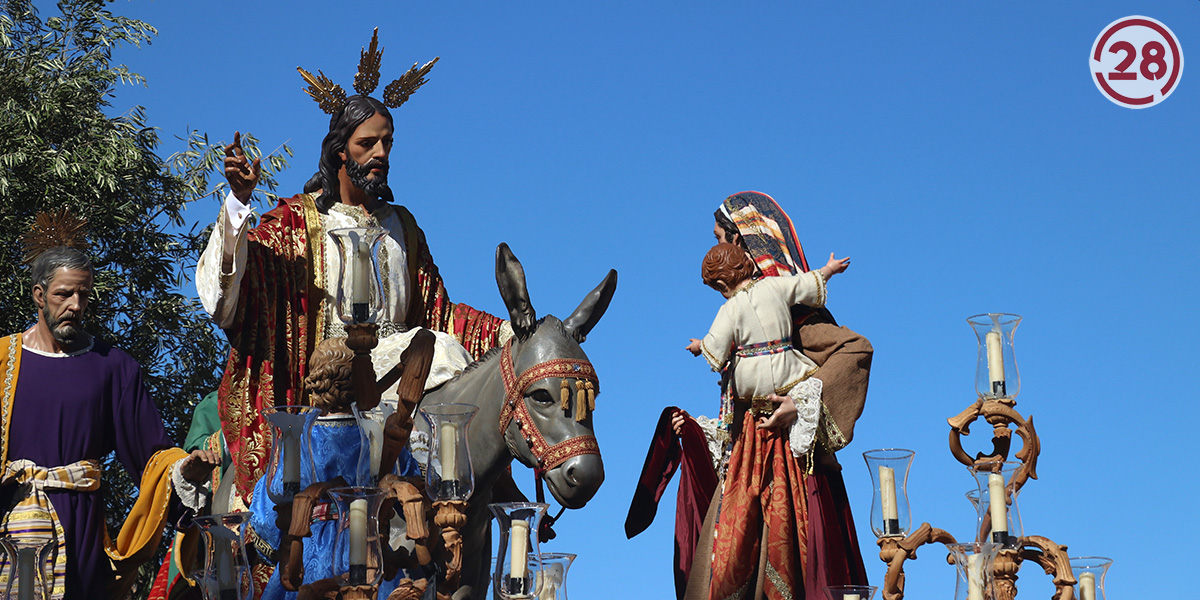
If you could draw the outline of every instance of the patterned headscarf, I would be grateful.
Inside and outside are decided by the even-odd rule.
[[[748,249],[764,276],[792,275],[810,270],[790,218],[769,195],[758,192],[748,191],[732,195],[725,199],[719,210],[735,224]]]

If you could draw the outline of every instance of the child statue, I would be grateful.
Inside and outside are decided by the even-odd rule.
[[[777,402],[794,402],[798,419],[791,429],[789,439],[794,456],[803,456],[811,450],[821,412],[820,403],[821,382],[810,377],[818,368],[814,362],[793,346],[791,307],[798,304],[818,308],[824,306],[827,281],[834,275],[846,271],[850,258],[835,259],[832,253],[826,265],[820,269],[796,275],[751,279],[756,267],[744,249],[731,243],[719,243],[706,254],[702,266],[702,281],[727,298],[704,339],[691,339],[687,349],[695,356],[703,355],[714,371],[726,372],[725,397],[731,406],[722,406],[722,421],[744,407],[758,420],[757,428],[764,428]]]

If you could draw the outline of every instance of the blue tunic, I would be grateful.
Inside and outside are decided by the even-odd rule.
[[[328,481],[340,475],[350,485],[358,485],[365,480],[366,473],[359,470],[361,442],[360,431],[352,415],[332,415],[318,418],[312,430],[312,455],[318,481]],[[333,576],[332,557],[346,557],[346,548],[335,548],[336,520],[326,520],[311,523],[312,536],[303,539],[304,555],[304,584]],[[266,489],[266,476],[256,484],[250,508],[253,512],[252,523],[255,533],[274,548],[279,546],[280,532],[276,527],[274,506]],[[269,580],[261,596],[262,600],[295,600],[297,593],[284,591],[280,582],[280,573],[277,568]],[[419,468],[408,449],[404,447],[399,458],[400,476],[420,476]],[[301,490],[312,484],[307,466],[308,443],[302,440]],[[405,575],[402,571],[394,581],[382,581],[378,596],[385,599]],[[281,474],[272,483],[277,491],[281,489]]]

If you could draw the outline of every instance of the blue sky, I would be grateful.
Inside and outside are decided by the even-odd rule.
[[[975,339],[964,318],[993,310],[1024,315],[1015,340],[1023,387],[1017,410],[1034,416],[1043,446],[1038,475],[1018,498],[1026,531],[1068,545],[1070,554],[1112,556],[1109,597],[1134,597],[1144,581],[1183,571],[1192,546],[1185,539],[1200,493],[1186,449],[1198,418],[1195,360],[1196,228],[1197,87],[1185,61],[1200,40],[1200,3],[1104,1],[1039,3],[687,2],[164,2],[115,2],[113,10],[151,22],[161,33],[150,47],[122,52],[117,57],[148,78],[148,88],[120,87],[113,108],[143,105],[166,138],[195,128],[221,140],[248,129],[269,149],[287,141],[296,151],[280,191],[296,193],[314,169],[327,118],[302,92],[295,66],[322,70],[347,88],[372,27],[380,26],[385,82],[416,62],[441,57],[427,85],[399,110],[391,180],[397,199],[412,210],[425,232],[453,299],[503,313],[492,272],[495,245],[506,240],[524,263],[538,313],[568,314],[610,267],[620,271],[618,295],[585,346],[603,381],[595,422],[608,479],[589,507],[565,516],[550,550],[580,554],[567,581],[576,600],[624,595],[671,598],[672,487],[654,526],[632,541],[624,538],[622,523],[657,415],[668,404],[711,416],[717,409],[716,376],[682,347],[706,331],[723,299],[700,283],[698,264],[712,241],[712,212],[726,195],[750,188],[771,194],[791,213],[810,261],[819,265],[831,250],[855,260],[831,285],[829,305],[840,322],[868,336],[876,350],[868,402],[852,444],[839,453],[872,584],[885,572],[867,524],[872,486],[860,452],[884,446],[917,450],[908,488],[914,516],[967,540],[975,517],[962,495],[974,482],[948,452],[946,421],[974,401]],[[1181,40],[1186,68],[1175,93],[1158,106],[1135,112],[1102,98],[1091,78],[1087,55],[1098,33],[1113,20],[1137,13],[1165,22]],[[908,598],[950,597],[955,576],[939,549],[928,548],[908,568]],[[1018,582],[1029,597],[1050,595],[1049,579],[1029,564]],[[189,218],[204,225],[216,216],[216,202],[191,208]],[[986,449],[979,427],[968,451]],[[518,481],[531,490],[531,473],[518,470]]]

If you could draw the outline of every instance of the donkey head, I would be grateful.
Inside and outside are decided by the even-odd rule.
[[[498,287],[508,309],[515,336],[508,358],[511,376],[506,375],[507,398],[505,410],[516,414],[504,429],[505,442],[519,460],[530,467],[543,470],[548,487],[562,506],[580,508],[595,494],[604,479],[603,465],[594,436],[590,414],[599,391],[598,380],[580,344],[603,315],[616,288],[617,274],[613,269],[564,322],[550,315],[539,321],[529,299],[523,268],[505,243],[497,247],[496,270]]]

